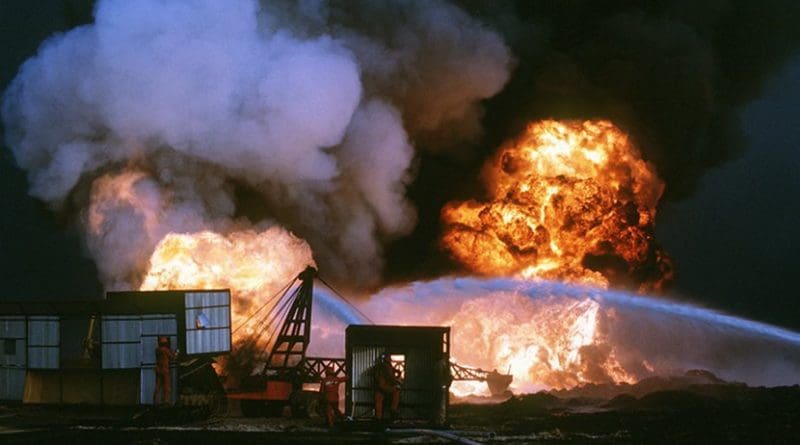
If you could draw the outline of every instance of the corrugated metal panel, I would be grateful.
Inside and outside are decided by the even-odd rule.
[[[142,315],[142,333],[140,339],[141,356],[140,371],[139,404],[152,404],[155,385],[155,352],[158,345],[158,337],[167,336],[170,340],[170,346],[174,351],[177,347],[177,321],[174,314]],[[177,375],[173,362],[172,371],[172,402],[176,402],[177,392]]]
[[[436,376],[437,363],[441,360],[447,361],[449,357],[448,350],[449,328],[439,327],[356,326],[347,327],[346,336],[347,363],[351,372],[347,398],[347,412],[354,417],[374,416],[374,393],[372,371],[381,353],[385,351],[393,355],[393,360],[403,360],[404,377],[400,395],[400,405],[401,417],[405,419],[434,419],[437,413],[438,397],[441,393]]]
[[[0,340],[0,363],[0,367],[17,367],[26,368],[26,342],[24,339],[4,338]],[[6,342],[12,342],[13,353],[4,353],[5,345]]]
[[[407,351],[406,358],[405,381],[404,380],[402,401],[408,411],[412,411],[407,416],[419,418],[433,416],[433,405],[436,392],[436,380],[434,374],[435,359],[430,348],[414,348]]]
[[[2,316],[0,319],[0,338],[26,338],[25,327],[25,320],[24,316]]]
[[[28,368],[37,369],[59,369],[59,348],[60,344],[59,327],[59,318],[50,316],[32,316],[28,318],[28,339],[27,348]]]
[[[141,335],[146,336],[157,336],[161,335],[174,336],[177,334],[177,324],[175,314],[165,314],[161,315],[157,314],[155,315],[142,315],[142,330]]]
[[[24,389],[26,369],[22,368],[0,368],[0,400],[22,400]]]
[[[28,322],[28,338],[31,346],[36,345],[57,346],[59,343],[59,318],[51,316],[30,316]]]
[[[204,323],[208,323],[208,327],[213,327],[217,328],[230,326],[229,306],[225,306],[223,307],[216,307],[189,309],[186,310],[186,329],[189,330],[199,329]]]
[[[374,412],[374,396],[372,368],[378,361],[380,356],[386,349],[385,347],[367,346],[353,346],[352,351],[352,366],[350,371],[350,375],[352,388],[353,417],[357,417],[372,416]]]
[[[0,400],[22,400],[24,389],[27,356],[25,320],[25,316],[5,316],[0,318]]]
[[[193,308],[215,306],[222,306],[230,304],[230,297],[228,292],[224,291],[217,291],[213,292],[187,292],[185,295],[185,308]]]
[[[177,322],[175,316],[171,314],[160,314],[158,315],[147,315],[142,317],[143,328],[140,340],[141,348],[142,352],[140,366],[153,366],[155,363],[155,351],[158,345],[158,336],[167,336],[170,340],[170,346],[173,350],[177,349]]]
[[[230,295],[226,290],[216,292],[187,292],[185,296],[186,312],[185,318],[186,340],[186,353],[190,355],[197,354],[209,354],[229,352],[231,347],[230,310]]]
[[[189,354],[223,353],[230,351],[231,347],[230,338],[230,331],[226,329],[216,330],[202,329],[204,330],[192,330],[186,332],[187,352]]]
[[[401,413],[404,418],[426,418],[431,416],[435,399],[435,380],[433,371],[435,362],[434,355],[429,347],[416,348],[404,347],[402,351],[392,351],[405,356],[404,367],[404,378],[401,393],[400,403]],[[359,347],[353,346],[352,351],[352,397],[354,417],[373,416],[374,393],[372,369],[377,362],[380,355],[387,348],[381,347],[367,346]]]
[[[26,324],[24,316],[8,316],[4,317],[0,317],[0,367],[11,367],[15,368],[20,367],[24,368],[26,364],[26,337],[25,326]],[[7,346],[11,351],[6,351]]]
[[[140,342],[142,325],[140,317],[134,316],[102,316],[101,321],[102,329],[101,333],[102,345],[102,365],[104,369],[122,369],[139,368],[141,361],[141,346]]]
[[[142,366],[140,373],[140,386],[139,403],[143,405],[152,405],[155,388],[155,375],[154,366]],[[178,388],[177,373],[175,367],[171,366],[171,378],[172,382],[171,391],[171,402],[175,404],[177,400]]]

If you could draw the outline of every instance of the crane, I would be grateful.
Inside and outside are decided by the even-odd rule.
[[[269,299],[233,332],[245,325],[251,326],[252,334],[241,344],[240,349],[256,348],[265,344],[269,349],[262,369],[244,380],[241,389],[230,392],[227,397],[240,400],[244,415],[256,415],[276,413],[287,405],[291,405],[293,414],[303,416],[315,408],[316,392],[303,390],[303,384],[319,383],[326,369],[332,368],[338,376],[346,376],[345,359],[334,357],[311,357],[307,355],[311,331],[314,281],[319,280],[365,319],[370,320],[330,285],[320,278],[316,269],[308,266],[274,296]],[[493,394],[505,391],[511,381],[511,376],[451,363],[451,373],[455,380],[478,380],[487,382]],[[259,318],[254,318],[270,305],[271,309]],[[264,342],[263,335],[268,337]]]

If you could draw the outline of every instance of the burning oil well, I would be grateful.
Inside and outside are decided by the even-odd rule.
[[[730,30],[745,12],[708,7],[683,16],[676,10],[610,8],[568,16],[567,6],[487,6],[464,2],[335,2],[320,4],[251,1],[191,3],[98,1],[92,23],[49,38],[21,68],[3,96],[2,114],[6,141],[19,167],[27,171],[31,194],[76,223],[106,290],[231,288],[234,327],[244,322],[301,269],[314,264],[337,285],[360,298],[359,307],[380,323],[452,325],[453,356],[464,363],[514,374],[516,391],[570,387],[586,383],[633,382],[649,376],[701,368],[755,385],[798,383],[798,334],[646,294],[664,292],[674,278],[672,261],[655,238],[656,214],[663,199],[685,196],[708,167],[732,157],[741,139],[731,111],[753,95],[767,71],[784,58],[797,39],[758,47],[772,49],[743,73],[727,46],[747,40]],[[327,308],[314,327],[319,353],[343,355],[343,329],[357,317],[323,296]],[[458,394],[485,393],[485,387],[457,384]],[[246,329],[234,333],[234,344],[250,334]],[[446,278],[469,272],[485,278]],[[784,8],[759,8],[758,17]]]

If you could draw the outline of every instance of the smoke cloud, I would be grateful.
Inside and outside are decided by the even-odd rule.
[[[501,5],[465,0],[461,4],[501,33],[520,61],[514,76],[502,93],[490,101],[487,111],[488,126],[493,130],[491,148],[518,132],[532,118],[607,118],[632,136],[648,161],[657,164],[659,176],[667,182],[666,199],[679,199],[690,194],[703,174],[710,168],[730,160],[744,149],[747,139],[742,132],[738,116],[739,108],[758,96],[767,80],[799,48],[800,32],[794,24],[800,15],[800,5],[793,1],[776,0],[760,3],[737,0],[705,2],[682,1],[641,3],[620,1],[505,2]]]
[[[340,5],[312,2],[285,4],[250,0],[178,2],[108,0],[97,3],[93,22],[48,39],[22,67],[3,97],[2,112],[7,142],[19,166],[28,172],[31,194],[58,209],[79,209],[86,228],[86,242],[107,288],[137,285],[156,244],[168,233],[204,230],[232,231],[252,226],[281,225],[309,242],[325,275],[357,286],[374,285],[381,279],[384,243],[410,232],[416,223],[416,210],[404,195],[414,176],[415,139],[438,140],[444,146],[479,136],[480,101],[498,92],[509,77],[511,55],[500,38],[455,6],[442,2],[365,2],[348,15]]]
[[[22,68],[4,96],[2,110],[6,141],[18,165],[28,173],[31,194],[70,215],[77,210],[85,222],[95,179],[133,172],[142,173],[140,189],[160,198],[161,228],[152,233],[119,224],[113,233],[88,235],[95,261],[104,246],[134,244],[143,256],[164,232],[203,229],[227,230],[248,225],[281,225],[308,242],[323,273],[341,286],[369,287],[380,283],[437,276],[459,269],[438,247],[441,234],[440,211],[448,201],[480,198],[478,170],[496,149],[537,118],[607,118],[627,133],[666,183],[665,201],[689,195],[705,171],[734,157],[745,144],[736,111],[759,93],[763,84],[799,46],[798,3],[780,0],[652,3],[643,6],[626,2],[329,1],[140,2],[98,1],[92,23],[49,38]],[[100,265],[103,283],[121,283],[141,274],[142,260],[129,259],[129,267]]]
[[[506,142],[519,136],[530,122],[545,119],[608,119],[627,133],[666,185],[662,204],[689,197],[706,172],[738,156],[749,142],[740,125],[739,111],[761,93],[763,87],[800,47],[800,29],[795,24],[800,16],[800,3],[782,0],[757,3],[740,0],[704,2],[681,1],[663,2],[594,1],[516,1],[494,2],[459,0],[458,5],[502,35],[517,61],[511,78],[501,92],[484,102],[484,137],[474,144],[476,155],[470,158],[444,158],[435,153],[422,152],[420,173],[409,190],[409,197],[418,205],[420,224],[411,237],[390,245],[388,279],[400,282],[415,279],[437,277],[459,269],[447,256],[428,246],[435,245],[443,230],[439,217],[442,208],[447,202],[482,198],[486,192],[477,179],[482,165]],[[679,282],[681,269],[679,258],[675,265]]]

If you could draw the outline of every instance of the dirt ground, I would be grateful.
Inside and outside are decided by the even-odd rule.
[[[760,443],[779,444],[800,443],[800,387],[755,388],[734,384],[692,384],[675,388],[662,384],[648,393],[636,387],[586,387],[571,391],[532,394],[512,397],[501,403],[461,403],[451,405],[449,423],[444,430],[420,431],[429,425],[404,423],[344,422],[329,431],[319,417],[307,419],[275,418],[242,418],[234,409],[210,415],[188,407],[158,409],[63,406],[37,406],[13,404],[0,406],[0,444],[56,443],[60,445],[73,443],[162,444],[234,443],[238,444],[359,443],[407,444],[446,443],[459,439],[467,443],[506,444],[547,443],[571,444],[584,443]],[[446,434],[447,439],[432,434]]]

